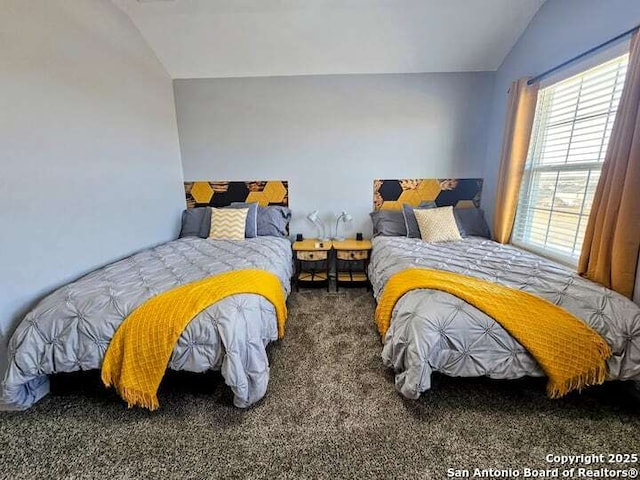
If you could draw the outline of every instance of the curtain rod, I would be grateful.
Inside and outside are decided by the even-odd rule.
[[[530,78],[527,82],[528,86],[537,82],[574,62],[583,58],[607,46],[632,34],[640,28],[640,24],[604,42],[572,58],[534,77]]]

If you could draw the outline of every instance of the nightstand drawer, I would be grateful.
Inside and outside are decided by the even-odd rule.
[[[327,260],[328,256],[328,251],[296,251],[296,259],[304,261],[316,261]]]
[[[342,260],[363,260],[368,259],[369,255],[369,250],[351,250],[353,251],[345,250],[337,250],[336,253],[337,259]]]

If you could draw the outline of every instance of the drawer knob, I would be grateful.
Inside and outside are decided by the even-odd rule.
[[[313,258],[313,253],[310,253],[309,256],[309,258]]]

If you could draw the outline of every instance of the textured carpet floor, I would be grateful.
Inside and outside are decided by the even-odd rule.
[[[543,378],[511,382],[435,377],[433,388],[417,401],[406,401],[394,391],[392,373],[380,365],[381,348],[373,322],[374,303],[370,294],[361,289],[331,294],[312,290],[291,295],[286,339],[270,347],[271,379],[267,395],[259,404],[246,411],[233,408],[230,393],[218,375],[169,375],[161,387],[159,411],[128,410],[113,393],[100,388],[97,374],[56,378],[54,392],[28,411],[0,413],[0,478],[446,478],[446,468],[498,468],[549,467],[544,458],[546,454],[615,453],[640,453],[640,418],[638,404],[624,384],[613,384],[554,401],[545,398]]]

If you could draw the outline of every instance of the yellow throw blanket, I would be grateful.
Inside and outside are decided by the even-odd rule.
[[[244,293],[262,295],[275,306],[278,326],[278,337],[283,338],[287,313],[285,296],[278,277],[268,271],[248,269],[219,274],[175,288],[151,298],[133,311],[117,329],[108,347],[102,367],[102,380],[107,387],[113,385],[130,407],[137,405],[153,410],[158,409],[157,391],[176,343],[189,322],[199,313],[211,305],[229,296]]]
[[[548,395],[553,398],[561,397],[570,391],[589,385],[604,383],[607,373],[606,361],[611,355],[611,348],[600,335],[567,311],[537,296],[515,289],[472,277],[444,271],[412,268],[394,274],[388,281],[379,300],[375,315],[380,335],[384,338],[389,327],[394,306],[403,295],[412,290],[425,288],[439,290],[455,295],[493,318],[533,356],[549,378],[547,389]]]

